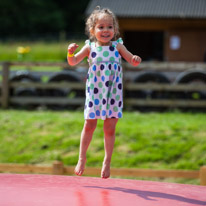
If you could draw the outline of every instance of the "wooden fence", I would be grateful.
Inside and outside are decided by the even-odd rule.
[[[198,179],[200,179],[200,185],[206,186],[206,166],[202,166],[199,170],[158,170],[146,169],[124,168],[111,168],[111,176],[130,177],[144,177],[173,178]],[[74,166],[64,166],[62,162],[58,161],[55,161],[52,166],[33,165],[19,164],[0,164],[0,172],[21,173],[30,173],[43,174],[64,175],[73,175],[74,173]],[[89,167],[88,166],[85,170],[84,175],[91,176],[99,176],[101,172],[101,168]]]
[[[52,97],[23,97],[11,96],[9,92],[11,88],[25,88],[46,89],[62,89],[67,88],[85,90],[85,82],[51,82],[47,83],[39,82],[12,82],[9,80],[10,68],[12,66],[26,66],[30,67],[35,66],[56,66],[64,68],[69,66],[65,63],[36,63],[26,62],[28,63],[20,62],[2,62],[2,81],[0,85],[1,92],[0,101],[2,108],[7,108],[11,104],[19,104],[23,102],[25,104],[43,104],[50,105],[48,104],[66,105],[78,105],[83,106],[85,98],[83,97],[70,98],[66,97],[60,97],[56,98]],[[124,106],[127,107],[127,106],[162,107],[176,108],[179,107],[206,108],[206,100],[198,99],[194,100],[188,99],[168,98],[154,99],[142,98],[142,99],[133,97],[131,98],[124,98]],[[191,91],[206,92],[206,87],[201,85],[185,84],[174,84],[166,83],[168,84],[152,83],[140,83],[124,82],[124,94],[127,94],[127,92],[134,92],[138,90],[149,90],[163,92],[189,92]],[[158,63],[154,64],[150,63],[143,63],[139,65],[139,70],[152,71],[184,71],[188,69],[198,70],[200,68],[206,71],[206,64],[190,63]],[[125,64],[126,71],[134,71],[134,69]]]

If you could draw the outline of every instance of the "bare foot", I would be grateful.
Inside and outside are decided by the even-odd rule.
[[[105,179],[109,178],[110,176],[110,163],[103,163],[102,169],[101,172],[101,177]]]
[[[81,176],[83,174],[85,167],[86,161],[86,157],[85,159],[81,158],[79,159],[74,171],[76,175]]]

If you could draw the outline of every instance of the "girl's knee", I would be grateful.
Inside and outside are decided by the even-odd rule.
[[[97,120],[85,120],[84,128],[85,132],[94,132],[95,128],[96,130]]]
[[[104,128],[104,132],[105,136],[114,136],[115,134],[115,128],[111,127],[106,127],[108,128]]]
[[[104,134],[107,136],[114,136],[115,134],[116,124],[118,120],[119,119],[107,119],[106,121],[105,119],[104,126]]]

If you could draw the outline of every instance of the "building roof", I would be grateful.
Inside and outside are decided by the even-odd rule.
[[[133,18],[139,17],[137,18],[179,18],[206,19],[206,0],[91,0],[86,10],[87,15],[91,13],[95,8],[96,6],[100,6],[102,8],[108,8],[112,10],[118,17]]]

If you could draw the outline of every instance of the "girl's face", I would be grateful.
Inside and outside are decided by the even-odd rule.
[[[94,28],[91,32],[92,35],[95,36],[96,39],[99,46],[106,46],[110,45],[110,42],[111,40],[114,36],[115,31],[113,22],[113,18],[110,16],[106,14],[101,14],[98,18],[96,24]]]

